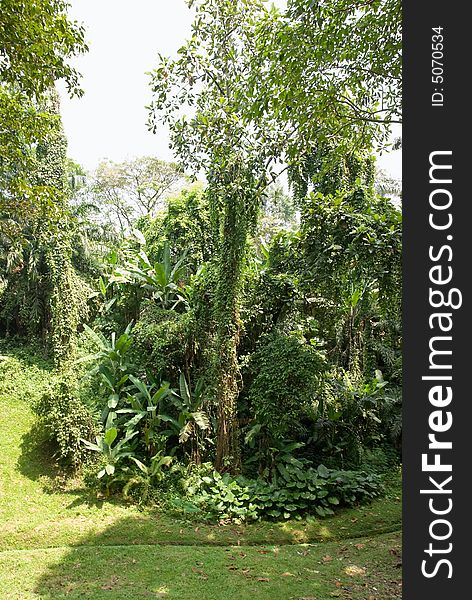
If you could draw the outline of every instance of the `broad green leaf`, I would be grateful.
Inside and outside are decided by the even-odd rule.
[[[105,443],[109,446],[111,446],[117,437],[118,431],[116,427],[112,427],[105,432],[104,439]]]

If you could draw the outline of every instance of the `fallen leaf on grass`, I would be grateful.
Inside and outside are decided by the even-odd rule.
[[[365,547],[365,545],[361,543],[357,543],[359,544],[355,544],[355,547],[359,550],[364,549]]]
[[[258,577],[256,580],[259,582],[269,582],[270,580],[269,578],[263,577]]]
[[[295,577],[296,575],[289,572],[285,572],[280,575],[283,577]]]
[[[352,576],[362,576],[366,574],[366,572],[365,568],[362,568],[355,565],[352,565],[345,568],[344,571],[347,575]]]
[[[333,560],[331,556],[329,555],[327,555],[322,558],[323,562],[328,562]]]
[[[118,577],[114,576],[113,576],[108,582],[101,586],[101,589],[104,590],[113,590],[114,588],[118,582]]]

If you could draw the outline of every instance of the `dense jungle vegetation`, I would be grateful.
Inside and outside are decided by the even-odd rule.
[[[284,13],[258,0],[190,0],[195,16],[192,33],[175,58],[160,56],[149,80],[154,99],[148,108],[150,130],[168,127],[175,164],[145,155],[126,162],[103,161],[90,173],[68,156],[55,81],[65,79],[71,95],[81,96],[80,76],[68,63],[73,56],[87,51],[84,29],[67,17],[67,3],[60,0],[1,1],[0,26],[0,348],[3,358],[33,356],[50,366],[40,394],[21,388],[35,415],[35,432],[47,445],[48,459],[69,479],[80,478],[101,498],[119,497],[179,518],[222,524],[324,517],[385,495],[401,463],[401,216],[397,188],[375,168],[375,151],[389,148],[392,123],[401,122],[401,17],[399,0],[366,2],[290,0]],[[6,362],[2,376],[7,386],[11,363]]]

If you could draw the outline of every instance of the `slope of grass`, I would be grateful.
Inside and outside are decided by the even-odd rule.
[[[99,500],[85,488],[80,480],[66,482],[56,470],[49,449],[35,428],[31,405],[54,375],[48,363],[26,352],[0,347],[0,561],[0,598],[195,598],[314,598],[318,600],[331,597],[392,599],[400,596],[398,560],[401,508],[398,490],[393,489],[388,497],[364,507],[340,511],[335,517],[291,522],[220,526],[177,520],[151,509],[142,511],[123,502]]]

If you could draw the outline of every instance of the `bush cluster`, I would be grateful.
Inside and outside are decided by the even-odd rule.
[[[176,505],[189,512],[199,512],[206,518],[223,520],[230,519],[253,520],[264,518],[284,519],[297,518],[307,514],[316,514],[322,517],[333,514],[333,506],[351,506],[357,503],[370,500],[381,494],[383,488],[380,476],[375,474],[361,471],[348,471],[329,469],[323,465],[307,468],[294,459],[294,463],[281,467],[278,476],[271,481],[260,479],[248,479],[242,476],[236,478],[207,469],[207,473],[198,473],[186,481],[186,502],[177,498]]]
[[[251,356],[250,367],[255,376],[248,394],[253,413],[257,421],[264,424],[275,438],[286,437],[291,427],[311,410],[322,389],[326,361],[322,352],[294,336],[273,333],[264,337],[257,351]]]
[[[32,407],[39,418],[39,423],[48,438],[57,448],[56,457],[63,466],[76,469],[90,459],[90,454],[82,443],[80,438],[91,439],[98,431],[96,422],[88,408],[84,403],[73,386],[64,381],[59,381],[51,386]]]

